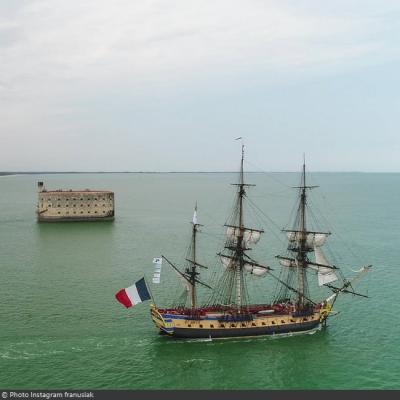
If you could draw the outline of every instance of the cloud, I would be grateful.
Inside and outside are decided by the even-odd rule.
[[[225,0],[179,1],[84,0],[80,1],[46,0],[1,2],[0,15],[0,115],[4,140],[10,149],[16,146],[15,138],[33,135],[48,143],[55,137],[68,136],[71,129],[82,135],[94,135],[98,128],[92,121],[98,118],[97,100],[114,95],[116,103],[128,100],[139,104],[165,91],[169,97],[173,91],[188,85],[203,90],[218,86],[229,87],[254,80],[273,83],[277,80],[296,79],[312,74],[327,74],[398,57],[398,49],[391,36],[396,22],[390,17],[399,12],[400,4],[389,2],[382,3],[378,14],[368,2],[342,2],[339,11],[315,7],[310,2]]]
[[[251,68],[284,69],[292,68],[338,64],[370,56],[383,47],[377,38],[373,40],[367,36],[371,30],[379,30],[379,22],[369,17],[346,18],[342,16],[326,16],[297,10],[293,7],[284,6],[285,2],[259,1],[148,1],[136,2],[120,0],[113,2],[99,0],[70,2],[49,0],[25,2],[0,42],[2,56],[1,77],[17,86],[40,84],[41,79],[57,82],[72,79],[105,80],[115,80],[117,75],[135,82],[149,76],[155,79],[168,81],[190,77],[224,74],[223,70],[247,71]]]

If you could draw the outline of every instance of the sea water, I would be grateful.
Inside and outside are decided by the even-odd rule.
[[[228,173],[137,174],[75,174],[3,176],[0,180],[0,387],[14,389],[304,389],[400,388],[399,313],[400,174],[336,173],[310,173],[310,183],[321,186],[310,193],[308,223],[333,232],[328,240],[327,255],[349,277],[363,265],[373,264],[372,271],[355,285],[356,291],[369,295],[368,299],[345,294],[334,304],[338,314],[329,318],[327,328],[313,334],[281,338],[255,338],[203,341],[193,340],[181,341],[158,335],[151,321],[148,302],[126,309],[114,299],[115,293],[144,276],[150,281],[154,270],[152,259],[163,254],[181,266],[189,243],[193,209],[197,200],[199,223],[203,224],[198,239],[198,260],[210,267],[202,274],[205,281],[214,283],[222,270],[216,253],[222,249],[224,241],[224,226],[232,210],[237,175]],[[253,254],[260,261],[272,267],[279,274],[279,265],[274,256],[285,252],[285,235],[279,229],[287,227],[295,212],[296,189],[290,188],[299,184],[299,174],[283,173],[248,173],[246,179],[257,186],[248,188],[246,219],[253,225],[261,226],[265,232]],[[116,218],[114,222],[85,222],[37,224],[35,214],[37,197],[36,185],[41,179],[49,189],[105,189],[115,191]],[[163,305],[180,296],[183,290],[175,273],[164,262],[160,285],[150,285],[156,304]],[[277,283],[269,276],[262,278],[247,277],[251,301],[268,301]],[[309,276],[310,291],[321,300],[330,293],[311,286],[313,277]],[[199,289],[199,295],[205,299],[209,296],[207,289]]]

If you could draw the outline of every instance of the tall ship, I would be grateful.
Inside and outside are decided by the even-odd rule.
[[[219,268],[221,272],[219,278],[210,283],[203,280],[200,272],[208,267],[199,261],[197,251],[197,239],[200,225],[197,220],[197,205],[192,222],[191,242],[183,268],[164,256],[154,260],[158,263],[165,262],[177,273],[184,286],[186,295],[180,302],[168,307],[160,307],[153,301],[150,307],[152,320],[161,334],[177,338],[221,338],[272,335],[287,335],[305,333],[314,333],[325,325],[328,318],[332,315],[334,305],[339,294],[346,293],[367,297],[354,291],[352,284],[369,270],[371,266],[365,266],[358,270],[350,280],[345,278],[338,267],[329,262],[324,254],[323,247],[331,232],[309,230],[307,226],[307,192],[315,186],[308,186],[306,182],[305,163],[303,164],[296,214],[292,228],[285,231],[287,242],[286,254],[276,256],[277,264],[282,273],[254,258],[251,252],[260,240],[264,232],[260,227],[249,226],[246,218],[247,190],[250,185],[245,183],[243,167],[244,159],[244,145],[242,151],[239,181],[236,185],[235,205],[231,216],[225,226],[226,237],[223,249],[218,255],[220,262]],[[267,294],[268,285],[261,289],[258,298],[271,298],[271,300],[259,303],[251,301],[251,291],[256,287],[261,287],[270,278],[276,282],[276,290]],[[317,299],[310,288],[313,283],[325,289],[324,297]],[[198,289],[201,285],[204,289],[201,294],[210,293],[201,301]],[[260,285],[250,285],[251,279],[261,279]],[[153,279],[159,282],[159,272]]]
[[[63,222],[86,221],[110,221],[114,220],[114,194],[112,191],[84,189],[86,190],[64,190],[60,189],[56,190],[47,190],[42,182],[38,182],[38,200],[36,213],[38,222]]]

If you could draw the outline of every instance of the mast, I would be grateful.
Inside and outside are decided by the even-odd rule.
[[[220,258],[222,266],[225,270],[218,283],[217,287],[211,300],[211,304],[222,304],[230,306],[230,311],[239,314],[243,313],[249,299],[246,285],[245,276],[246,273],[256,277],[264,276],[270,269],[269,267],[261,264],[251,258],[247,253],[253,245],[257,244],[263,232],[265,231],[247,226],[245,222],[245,206],[246,188],[250,186],[256,186],[244,182],[244,146],[242,143],[241,150],[241,157],[238,183],[231,184],[237,188],[234,207],[230,219],[224,225],[226,228],[226,239],[224,247],[225,251],[217,253]]]
[[[197,265],[196,260],[196,242],[197,226],[199,225],[197,222],[197,201],[196,203],[192,223],[192,260],[190,271],[188,271],[190,279],[190,282],[192,286],[191,295],[191,305],[192,309],[196,307],[196,277],[199,273],[196,270]]]
[[[298,307],[303,309],[304,303],[304,295],[305,279],[306,257],[306,241],[307,237],[306,228],[306,216],[305,212],[306,200],[306,188],[305,165],[305,161],[303,161],[302,180],[300,203],[299,209],[300,213],[299,241],[299,250],[296,258],[297,260],[298,287]]]
[[[241,165],[240,172],[239,195],[239,232],[236,251],[238,260],[239,261],[236,265],[236,269],[235,273],[236,277],[236,298],[238,313],[240,313],[242,300],[241,288],[242,282],[241,276],[244,265],[243,258],[243,249],[242,245],[244,233],[243,214],[243,197],[245,196],[244,183],[244,174],[243,170],[244,156],[244,146],[242,143],[242,148]]]
[[[326,235],[330,234],[326,232],[317,232],[307,231],[306,216],[307,194],[307,189],[312,189],[317,186],[307,186],[306,182],[305,163],[304,158],[302,168],[301,185],[295,188],[300,189],[300,198],[296,220],[294,229],[285,230],[288,234],[289,243],[288,250],[294,253],[293,258],[278,256],[276,257],[281,260],[281,264],[295,269],[297,277],[297,287],[294,291],[297,296],[296,305],[299,310],[304,309],[306,302],[310,301],[306,294],[307,289],[306,268],[313,266],[324,268],[330,270],[336,268],[328,265],[322,265],[317,261],[314,263],[309,260],[307,255],[309,251],[314,251],[317,242],[323,240],[319,245],[320,247],[325,240]],[[323,239],[316,239],[321,236]]]

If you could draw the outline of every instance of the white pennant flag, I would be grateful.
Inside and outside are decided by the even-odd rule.
[[[153,263],[155,267],[153,277],[152,282],[156,284],[160,283],[161,272],[162,262],[162,258],[160,257],[158,257],[153,259]]]

